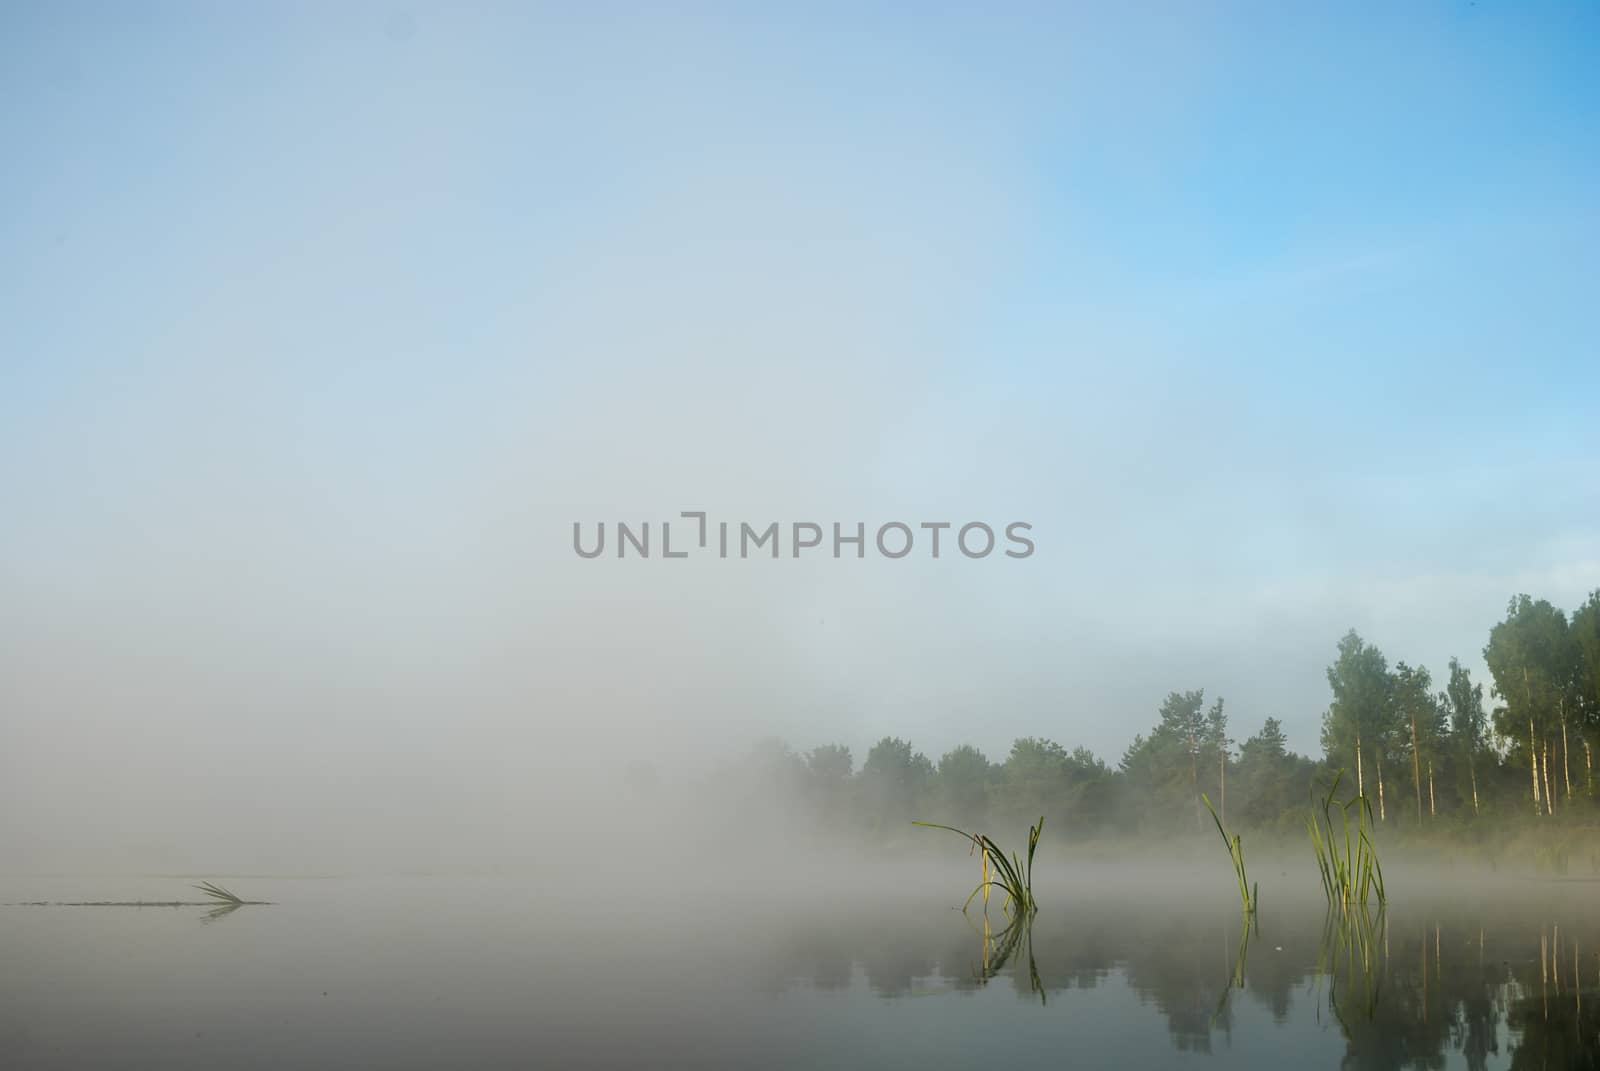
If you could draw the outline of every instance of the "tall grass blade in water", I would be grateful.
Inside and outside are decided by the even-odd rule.
[[[207,881],[202,881],[202,883],[191,887],[204,893],[218,903],[231,908],[243,905],[247,902],[224,888]]]
[[[1001,908],[1011,916],[1014,904],[1017,917],[1029,917],[1037,911],[1037,904],[1031,891],[1031,868],[1044,820],[1042,815],[1037,825],[1030,826],[1025,861],[1013,852],[1008,860],[1005,852],[990,837],[937,823],[914,821],[914,825],[953,832],[970,842],[972,851],[979,851],[982,874],[980,882],[969,896],[962,910],[966,912],[974,899],[982,895],[986,910],[990,888],[998,888],[1006,895]]]
[[[1312,814],[1308,819],[1308,829],[1327,898],[1331,904],[1346,912],[1354,905],[1365,905],[1374,894],[1380,905],[1387,903],[1381,866],[1370,833],[1373,822],[1373,809],[1366,795],[1358,795],[1341,805],[1334,796],[1345,771],[1339,770],[1320,806],[1321,821],[1319,825],[1314,785],[1312,791]],[[1353,840],[1350,818],[1352,808],[1356,815]],[[1341,818],[1337,829],[1333,820],[1335,813]]]
[[[1201,798],[1214,820],[1217,829],[1229,851],[1239,885],[1243,911],[1246,916],[1255,916],[1259,901],[1259,886],[1252,887],[1249,882],[1247,876],[1241,837],[1236,834],[1230,837],[1220,821],[1216,811],[1206,795],[1202,793]]]

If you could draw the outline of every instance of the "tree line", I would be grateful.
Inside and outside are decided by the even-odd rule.
[[[1510,599],[1504,619],[1492,627],[1482,654],[1491,676],[1486,709],[1484,685],[1453,657],[1438,688],[1427,667],[1394,661],[1351,629],[1339,642],[1326,674],[1332,698],[1322,718],[1320,757],[1290,752],[1280,719],[1271,717],[1241,742],[1234,738],[1223,698],[1207,702],[1204,690],[1172,691],[1162,703],[1150,731],[1138,734],[1114,767],[1082,746],[1071,750],[1049,738],[1020,737],[998,762],[968,743],[933,760],[899,737],[885,737],[872,746],[857,769],[850,748],[833,743],[798,752],[776,741],[763,745],[745,771],[764,790],[780,788],[784,799],[800,799],[812,816],[831,826],[890,830],[917,816],[970,826],[1045,816],[1054,830],[1065,835],[1178,831],[1207,825],[1202,796],[1231,827],[1299,831],[1313,784],[1343,769],[1348,792],[1367,794],[1379,823],[1416,825],[1514,814],[1547,818],[1594,808],[1593,750],[1600,741],[1600,594],[1598,589],[1572,614],[1524,594]]]

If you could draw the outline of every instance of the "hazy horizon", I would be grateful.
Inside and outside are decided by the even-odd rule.
[[[1224,697],[1238,738],[1280,717],[1294,751],[1316,755],[1329,666],[1346,629],[1438,677],[1456,655],[1487,685],[1481,650],[1510,597],[1523,591],[1570,611],[1600,584],[1595,278],[1600,277],[1597,10],[1430,7],[1016,10],[1003,18],[891,9],[663,14],[368,4],[222,9],[182,4],[158,8],[13,5],[0,15],[0,195],[0,589],[0,850],[13,867],[293,864],[296,859],[490,858],[643,757],[694,769],[770,735],[801,747],[903,736],[932,758],[966,741],[1001,759],[1013,737],[1045,736],[1115,761],[1173,689]],[[669,521],[688,509],[735,521],[1031,523],[1032,557],[586,561],[572,552],[572,523]]]

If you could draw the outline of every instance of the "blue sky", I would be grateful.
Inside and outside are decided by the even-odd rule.
[[[374,725],[390,734],[368,763],[403,772],[430,760],[442,725],[473,727],[458,756],[588,746],[584,726],[627,726],[652,750],[704,729],[725,740],[774,730],[801,744],[907,734],[933,754],[967,738],[994,752],[1030,732],[1116,756],[1171,688],[1226,694],[1242,731],[1280,715],[1298,749],[1315,749],[1327,661],[1346,627],[1440,675],[1452,653],[1472,663],[1507,598],[1523,589],[1571,608],[1600,581],[1596,456],[1600,14],[1591,5],[1440,4],[1014,7],[982,19],[956,8],[698,9],[672,19],[642,10],[372,5],[10,5],[0,17],[0,242],[0,632],[31,770],[51,771],[51,725],[93,729],[157,766],[170,759],[117,733],[134,722],[251,745],[307,776],[298,741],[347,758]],[[742,518],[1032,520],[1042,550],[1022,565],[623,571],[571,559],[571,520],[658,518],[696,507]],[[257,736],[253,717],[292,709],[275,733]]]

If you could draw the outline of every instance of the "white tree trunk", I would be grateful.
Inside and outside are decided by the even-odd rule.
[[[1381,760],[1381,752],[1375,756],[1376,769],[1378,785],[1379,817],[1380,821],[1386,821],[1385,799]]]
[[[1416,802],[1416,812],[1419,825],[1421,824],[1421,787],[1420,756],[1418,745],[1415,711],[1411,712],[1411,724],[1413,743],[1414,778]]]
[[[1570,763],[1568,757],[1568,745],[1567,722],[1563,706],[1561,715],[1562,737],[1562,761],[1567,800],[1570,804],[1572,792],[1570,772]]]
[[[1356,741],[1358,780],[1358,794],[1364,795],[1364,781],[1362,761],[1362,749],[1359,729],[1357,729]]]
[[[1531,714],[1529,714],[1529,749],[1533,787],[1533,798],[1536,814],[1542,812],[1540,792],[1539,771],[1539,757],[1534,735],[1534,726]]]
[[[1192,787],[1197,824],[1197,829],[1203,831],[1203,815],[1202,806],[1198,784],[1198,747],[1195,735],[1191,732],[1189,739],[1191,754]]]
[[[1547,815],[1553,815],[1554,811],[1552,795],[1550,789],[1549,766],[1549,746],[1547,740],[1543,746],[1542,759],[1542,766],[1545,810]]]
[[[1219,747],[1219,792],[1222,822],[1226,825],[1226,747]]]

